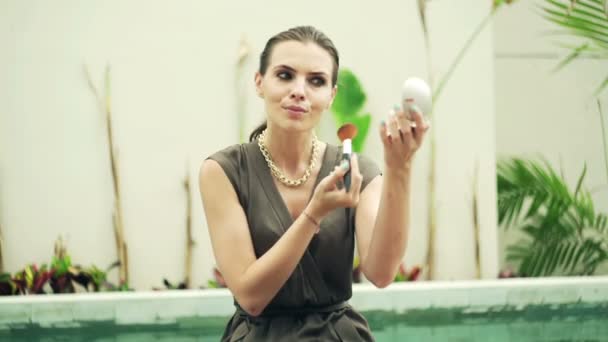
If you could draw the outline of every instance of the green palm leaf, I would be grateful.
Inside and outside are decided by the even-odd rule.
[[[578,179],[574,190],[570,191],[566,183],[551,166],[547,161],[526,160],[519,158],[499,160],[497,171],[499,224],[505,229],[511,227],[522,231],[526,237],[515,244],[507,247],[507,261],[519,264],[519,273],[526,276],[571,275],[579,275],[592,274],[602,262],[608,261],[608,218],[605,213],[597,213],[590,193],[583,185],[587,170],[585,165]]]
[[[507,249],[507,260],[511,262],[520,262],[519,273],[528,277],[533,277],[559,275],[587,275],[592,274],[600,264],[608,259],[606,248],[601,242],[589,239],[580,241],[573,240],[559,241],[546,245],[538,245],[530,242],[520,241],[517,245],[511,246]]]
[[[539,212],[543,206],[549,206],[558,210],[563,206],[569,205],[572,201],[567,186],[561,179],[554,169],[544,160],[545,167],[540,163],[519,158],[514,158],[507,161],[500,161],[497,166],[497,175],[499,223],[507,228],[520,218],[523,208],[528,207],[524,219],[532,217]],[[527,206],[525,200],[529,200]]]
[[[583,43],[572,49],[572,51],[557,65],[556,70],[560,69],[580,56],[589,55],[594,53],[601,58],[608,58],[608,13],[606,1],[594,0],[582,0],[574,1],[569,5],[557,0],[545,0],[544,4],[541,8],[542,16],[547,20],[555,24],[565,30],[559,33],[567,33],[583,40]],[[608,86],[608,77],[606,77],[602,83],[596,88],[595,95],[597,95]]]

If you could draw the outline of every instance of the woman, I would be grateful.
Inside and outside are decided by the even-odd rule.
[[[369,159],[352,155],[350,162],[340,163],[341,148],[317,140],[314,130],[322,115],[330,106],[337,92],[338,54],[331,41],[322,33],[311,27],[296,27],[271,37],[261,55],[259,70],[255,76],[256,91],[265,103],[267,121],[252,133],[249,143],[231,146],[212,155],[201,165],[199,185],[214,253],[218,267],[234,297],[237,310],[224,331],[223,341],[296,341],[304,340],[373,341],[366,319],[346,303],[351,296],[352,271],[355,233],[362,273],[379,288],[385,287],[392,282],[405,252],[409,222],[411,159],[422,142],[427,127],[418,111],[407,115],[399,110],[380,126],[379,134],[384,146],[384,173]],[[340,184],[347,170],[351,172],[352,182],[348,192]],[[409,116],[419,129],[412,129]]]

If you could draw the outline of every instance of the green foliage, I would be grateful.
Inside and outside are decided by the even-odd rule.
[[[98,268],[97,266],[93,265],[88,268],[84,269],[84,273],[88,274],[90,277],[90,282],[95,292],[107,290],[110,291],[124,291],[129,290],[128,284],[122,284],[118,286],[112,284],[108,282],[107,278],[107,274],[112,270],[120,265],[120,262],[116,261],[109,266],[104,270]]]
[[[71,264],[71,259],[69,255],[65,255],[64,257],[60,258],[53,256],[51,264],[51,268],[55,269],[55,275],[57,276],[61,276],[67,273],[68,273],[69,269],[72,265]]]
[[[560,69],[568,64],[580,56],[592,55],[604,59],[608,59],[608,13],[606,13],[606,0],[584,0],[570,1],[568,4],[563,1],[553,0],[545,0],[544,5],[540,7],[544,18],[563,29],[559,34],[567,34],[575,37],[580,40],[578,44],[573,46],[566,46],[572,51],[557,65],[556,69]],[[605,89],[608,84],[608,73],[596,89],[595,95],[597,95]]]
[[[166,289],[171,290],[177,290],[186,289],[186,283],[184,282],[180,282],[176,284],[172,283],[167,279],[163,279],[163,284],[164,284]]]
[[[128,284],[123,284],[115,285],[107,281],[107,273],[111,270],[119,265],[118,261],[114,263],[104,271],[93,265],[87,268],[76,265],[72,265],[70,256],[65,254],[60,257],[53,257],[50,266],[43,264],[39,267],[35,264],[28,265],[13,275],[9,273],[4,273],[0,275],[0,295],[18,295],[60,293],[72,293],[77,292],[77,286],[88,292],[113,291],[130,291]]]
[[[220,284],[215,280],[208,280],[207,288],[221,288],[224,286],[220,286]]]
[[[25,294],[40,294],[44,293],[44,288],[49,282],[54,273],[54,269],[48,270],[47,265],[43,264],[39,269],[36,264],[26,265],[24,269],[18,272],[12,277],[8,274],[3,274],[2,278],[0,281],[0,289],[1,287],[0,295]]]
[[[360,82],[353,72],[347,69],[340,69],[338,76],[338,90],[331,108],[337,128],[346,123],[353,123],[358,129],[358,134],[353,140],[353,150],[358,153],[362,151],[366,140],[372,116],[368,113],[362,114],[360,113],[366,101],[366,95],[362,87]]]
[[[208,281],[208,288],[225,288],[228,286],[227,285],[223,276],[217,267],[214,267],[213,272],[213,279]]]
[[[399,268],[397,273],[394,279],[394,283],[395,282],[416,281],[419,277],[421,273],[422,270],[420,266],[415,266],[411,269],[409,271],[405,269],[405,267],[403,263],[402,263]]]
[[[518,274],[525,276],[574,275],[592,275],[599,265],[608,260],[608,219],[605,213],[597,212],[590,193],[583,186],[586,170],[584,166],[575,188],[571,190],[562,178],[545,160],[539,161],[514,158],[499,162],[497,167],[498,215],[500,226],[505,229],[519,229],[525,234],[525,238],[512,245],[507,247],[507,260],[519,264]]]
[[[340,69],[338,77],[338,91],[332,105],[332,110],[336,113],[345,117],[354,116],[362,109],[366,101],[366,96],[358,79],[350,69]]]
[[[501,6],[505,4],[510,4],[516,1],[514,0],[493,0],[493,9],[496,9]]]

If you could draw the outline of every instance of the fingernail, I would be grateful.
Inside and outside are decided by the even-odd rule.
[[[349,162],[347,160],[343,160],[341,163],[340,167],[344,170],[347,170],[349,167]]]
[[[381,120],[380,123],[380,124],[383,128],[386,124],[385,120]]]
[[[394,112],[398,112],[401,111],[401,106],[397,104],[393,105],[393,110]]]
[[[412,103],[411,110],[412,111],[422,114],[420,113],[422,113],[420,109],[417,105],[413,104]]]

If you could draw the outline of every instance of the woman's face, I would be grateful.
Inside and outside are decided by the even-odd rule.
[[[312,129],[319,121],[322,113],[330,107],[337,89],[332,85],[333,60],[328,52],[313,42],[285,41],[274,46],[265,75],[257,73],[255,79],[257,93],[264,99],[269,125],[274,125],[286,130],[303,131]]]

